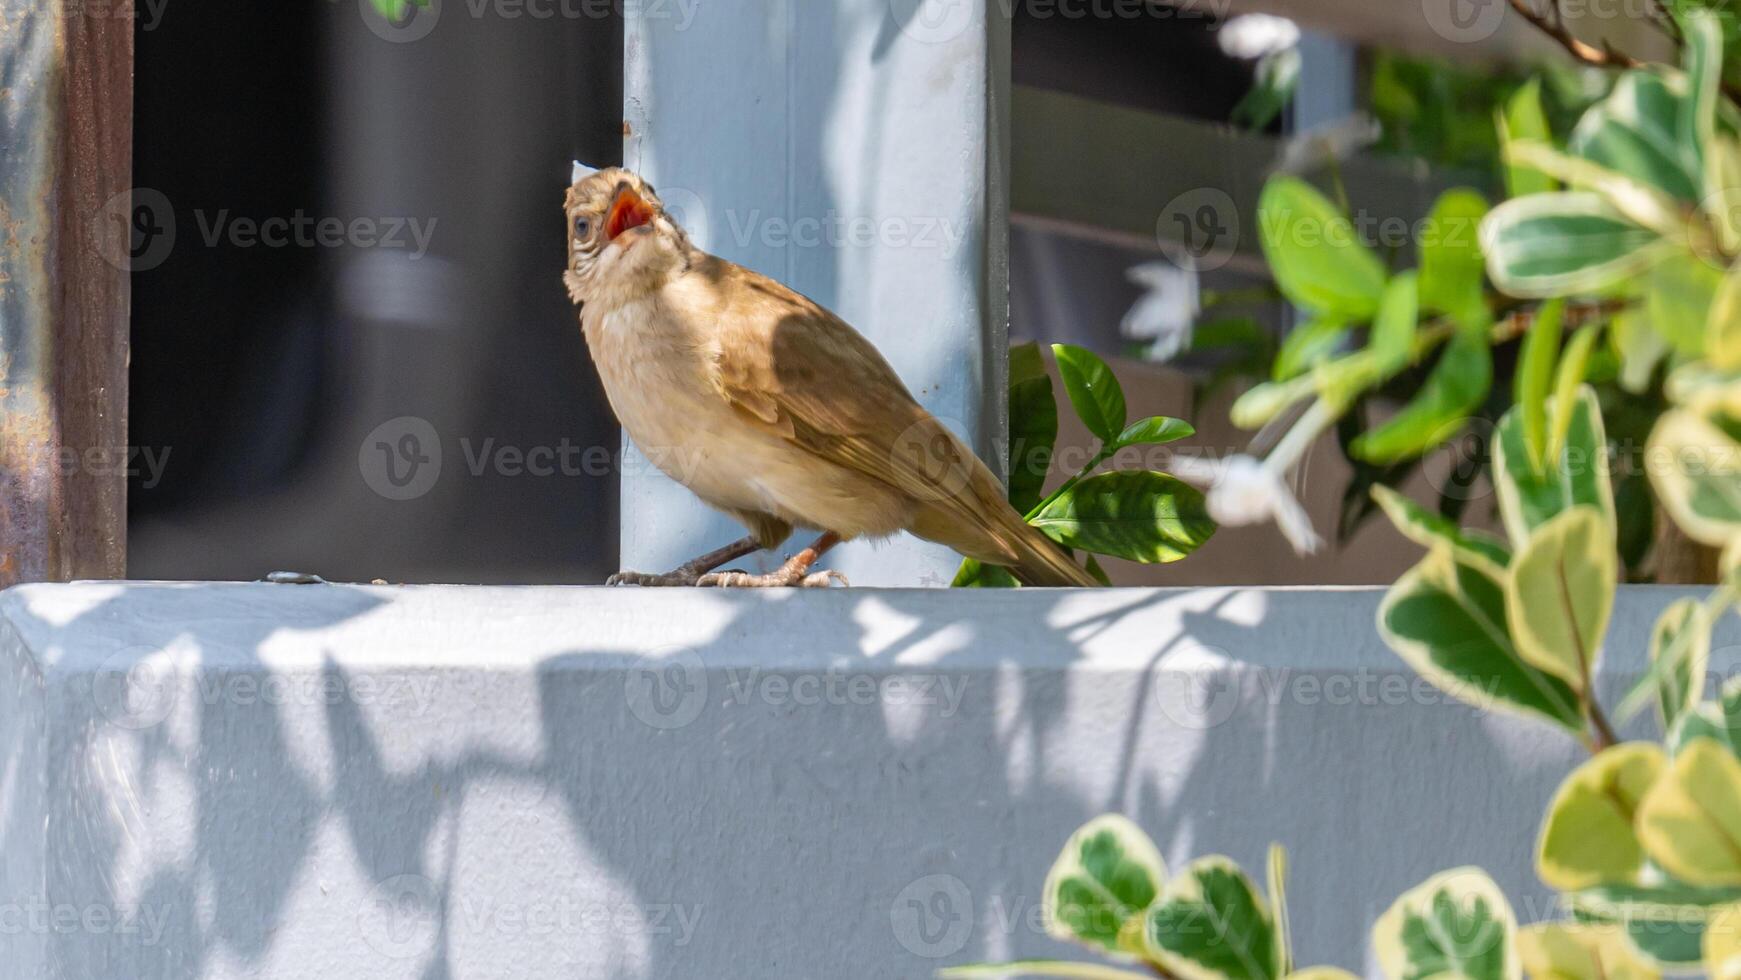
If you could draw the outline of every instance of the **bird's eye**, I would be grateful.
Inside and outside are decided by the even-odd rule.
[[[573,230],[574,236],[578,239],[585,239],[589,237],[590,233],[590,221],[585,217],[575,217],[573,224]]]

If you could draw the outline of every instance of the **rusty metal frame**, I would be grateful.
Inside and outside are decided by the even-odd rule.
[[[23,581],[124,577],[127,454],[128,248],[129,239],[134,7],[131,0],[0,0],[0,588]]]

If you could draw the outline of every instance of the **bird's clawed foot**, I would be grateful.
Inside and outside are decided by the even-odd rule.
[[[820,555],[816,548],[809,548],[790,557],[779,569],[771,573],[758,575],[737,570],[727,570],[701,576],[697,584],[703,587],[740,588],[827,588],[835,584],[846,586],[850,584],[843,574],[835,570],[809,571]]]
[[[788,558],[778,570],[767,574],[755,574],[733,569],[715,572],[717,566],[760,550],[757,539],[749,537],[702,556],[668,573],[647,574],[624,570],[609,577],[606,584],[610,586],[631,585],[648,587],[791,588],[827,588],[837,584],[844,587],[850,584],[844,574],[831,570],[811,572],[812,566],[841,539],[836,534],[825,533],[808,547]]]
[[[758,575],[737,570],[727,570],[702,576],[697,584],[703,587],[738,588],[827,588],[837,584],[846,587],[850,584],[845,576],[838,571],[828,570],[813,573],[789,572],[783,568],[776,572]]]

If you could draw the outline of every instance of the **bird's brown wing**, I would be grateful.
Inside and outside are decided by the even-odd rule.
[[[875,346],[829,311],[772,281],[740,269],[722,317],[718,362],[720,391],[738,408],[812,454],[890,485],[920,504],[920,509],[987,533],[973,535],[985,560],[1014,562],[1019,553],[995,531],[1005,523],[1003,492],[995,477],[947,427],[916,402]]]

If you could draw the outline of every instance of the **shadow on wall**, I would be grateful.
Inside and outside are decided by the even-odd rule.
[[[1537,745],[1538,728],[1496,725],[1463,706],[1413,697],[1395,703],[1300,697],[1300,679],[1400,674],[1369,626],[1376,596],[1230,590],[983,593],[952,603],[936,592],[863,590],[794,595],[238,585],[65,587],[86,598],[69,605],[50,588],[11,593],[4,610],[74,686],[50,685],[48,742],[28,765],[46,779],[49,813],[22,808],[16,780],[0,802],[0,847],[12,878],[40,859],[54,905],[136,912],[141,930],[78,928],[46,936],[53,976],[159,978],[295,975],[441,978],[923,976],[942,965],[986,958],[1075,955],[1045,936],[1037,911],[1045,869],[1070,830],[1102,810],[1127,812],[1155,837],[1171,866],[1217,851],[1256,869],[1270,839],[1291,847],[1299,961],[1361,968],[1366,929],[1390,898],[1443,866],[1484,862],[1515,899],[1536,894],[1525,815],[1535,813],[1577,749]],[[1507,790],[1454,804],[1451,795],[1495,779]]]

